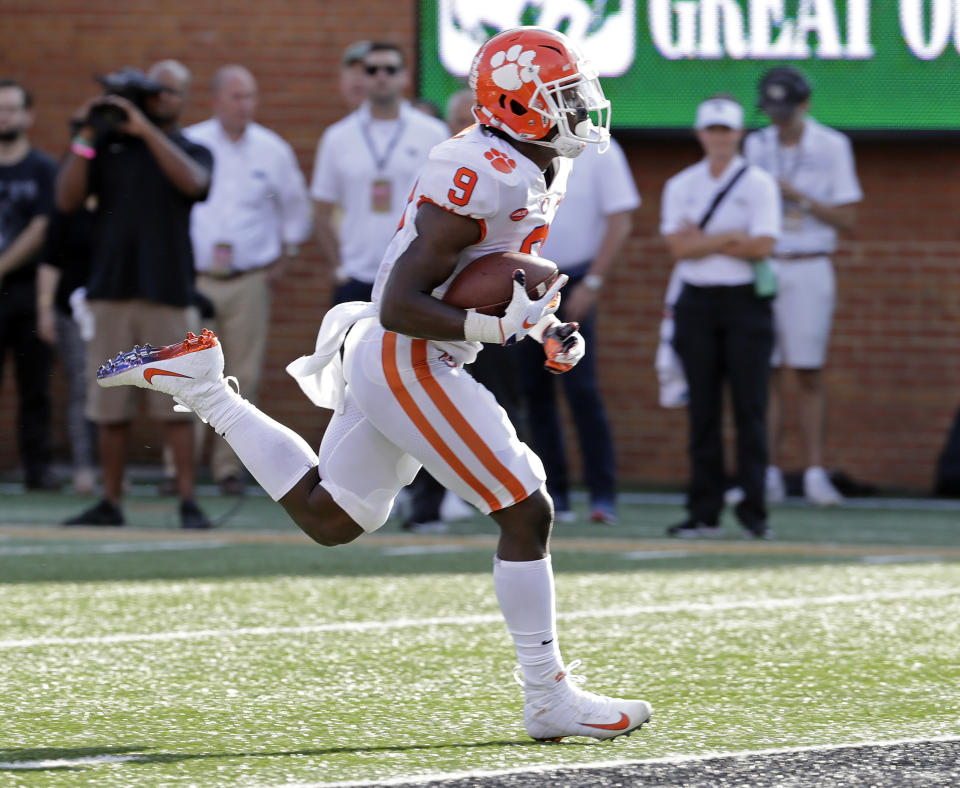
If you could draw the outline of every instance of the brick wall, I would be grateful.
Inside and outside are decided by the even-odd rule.
[[[855,150],[866,196],[856,236],[846,240],[837,258],[839,301],[827,380],[830,391],[828,462],[860,478],[884,485],[921,490],[930,486],[933,465],[960,397],[960,227],[954,217],[960,194],[960,158],[953,144],[926,142],[857,142]],[[259,78],[262,100],[258,119],[291,141],[308,176],[319,132],[342,115],[335,87],[340,52],[358,38],[390,38],[414,53],[415,3],[411,0],[298,0],[216,3],[205,0],[168,0],[162,7],[137,0],[120,4],[99,0],[48,0],[43,3],[7,2],[0,32],[0,72],[23,79],[36,92],[38,117],[33,136],[38,147],[58,154],[66,144],[66,120],[81,100],[97,92],[91,76],[125,65],[143,66],[167,56],[183,60],[194,72],[195,88],[187,123],[207,117],[206,86],[214,69],[228,61],[246,64]],[[627,138],[624,145],[644,200],[622,262],[605,291],[598,352],[602,379],[616,434],[620,474],[628,482],[681,483],[686,475],[684,413],[659,409],[652,365],[661,300],[670,264],[657,233],[660,192],[665,179],[698,157],[692,140],[658,141]],[[267,411],[317,443],[321,434],[320,412],[312,409],[282,369],[288,360],[310,350],[329,293],[329,277],[314,245],[309,245],[278,293],[262,404]],[[8,362],[0,402],[0,470],[15,467],[13,389]],[[145,420],[137,423],[130,456],[145,462],[157,458],[158,431]],[[62,386],[56,384],[58,454],[66,458]],[[786,449],[785,466],[800,466],[799,440],[793,428]],[[788,410],[788,424],[796,426],[796,410]]]

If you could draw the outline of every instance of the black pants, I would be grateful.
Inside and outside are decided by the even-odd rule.
[[[50,383],[52,371],[52,348],[37,336],[36,290],[32,281],[8,285],[0,295],[0,375],[8,351],[12,352],[18,401],[17,417],[19,453],[27,483],[38,480],[46,473],[51,459],[51,406]]]
[[[526,403],[531,447],[544,463],[547,488],[558,510],[569,509],[569,477],[566,451],[556,395],[557,385],[561,386],[566,397],[581,449],[584,482],[588,489],[591,503],[613,505],[616,496],[615,457],[612,435],[597,381],[595,333],[595,312],[580,322],[580,332],[586,342],[586,354],[576,366],[559,376],[544,369],[545,358],[542,347],[531,338],[521,343],[522,361],[520,378]],[[581,281],[590,265],[586,264],[565,272],[571,277],[565,288],[570,289]],[[566,321],[562,301],[557,318]]]
[[[765,471],[767,464],[766,416],[770,359],[773,343],[771,300],[755,297],[752,285],[729,287],[699,287],[685,285],[674,309],[675,325],[674,346],[682,361],[689,388],[689,447],[691,474],[687,505],[691,518],[707,524],[716,524],[723,507],[726,476],[724,469],[722,427],[724,382],[729,383],[736,429],[737,478],[745,496],[735,513],[745,526],[765,522],[767,517],[764,495]]]
[[[332,305],[353,301],[368,301],[372,300],[373,283],[369,283],[351,278],[335,286],[332,296]]]

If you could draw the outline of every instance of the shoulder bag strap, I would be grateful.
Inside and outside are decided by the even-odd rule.
[[[710,220],[718,206],[749,167],[749,165],[744,165],[715,196],[711,204],[697,226],[702,230]]]

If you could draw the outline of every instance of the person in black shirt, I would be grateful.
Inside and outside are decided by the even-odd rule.
[[[40,338],[56,351],[67,385],[66,417],[73,464],[73,489],[77,494],[91,494],[95,487],[95,428],[85,415],[86,392],[85,339],[89,338],[89,331],[84,320],[87,310],[84,298],[90,269],[90,257],[95,227],[94,200],[91,196],[82,210],[70,214],[54,211],[47,228],[46,241],[37,271],[37,330]]]
[[[56,163],[52,158],[32,148],[26,133],[32,122],[31,97],[25,88],[14,80],[0,79],[0,372],[7,350],[13,353],[18,399],[18,443],[26,488],[31,489],[56,489],[60,484],[50,471],[51,449],[50,427],[51,401],[49,389],[52,359],[52,349],[38,338],[36,331],[36,265],[52,207]]]
[[[109,95],[90,100],[79,109],[73,125],[79,129],[57,177],[56,204],[62,211],[76,211],[91,192],[98,196],[98,209],[87,297],[94,320],[94,334],[88,346],[88,357],[93,363],[135,343],[144,343],[151,337],[185,333],[190,326],[194,268],[189,232],[190,207],[207,196],[213,165],[211,152],[183,137],[178,125],[190,79],[189,71],[179,62],[167,60],[154,65],[147,74],[158,86],[144,98],[144,110],[119,95]],[[97,505],[64,523],[68,525],[123,525],[121,505],[126,441],[136,402],[125,391],[102,389],[90,374],[86,415],[98,425],[104,497]],[[194,470],[192,416],[172,411],[164,397],[147,398],[148,412],[165,423],[165,442],[171,447],[177,472],[181,522],[184,528],[206,528],[211,526],[194,501]],[[112,105],[127,115],[115,128],[98,134],[88,115],[94,105]]]

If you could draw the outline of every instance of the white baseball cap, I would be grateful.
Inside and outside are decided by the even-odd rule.
[[[697,129],[703,129],[713,126],[721,126],[738,130],[743,128],[743,109],[739,103],[730,99],[720,97],[708,99],[700,104],[697,109],[695,127]]]

